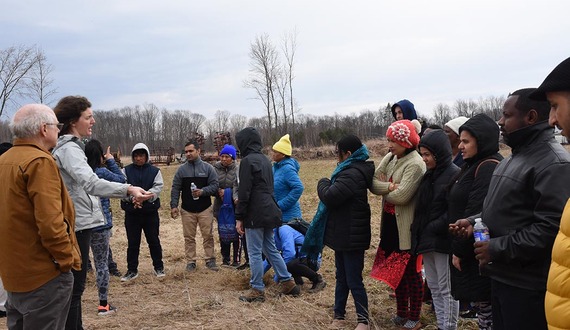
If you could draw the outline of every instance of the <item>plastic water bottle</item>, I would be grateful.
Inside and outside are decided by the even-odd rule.
[[[475,220],[475,224],[473,228],[473,232],[474,238],[476,242],[481,241],[488,241],[490,240],[490,236],[488,227],[483,223],[481,218],[476,218]]]
[[[191,182],[191,188],[192,194],[196,189],[197,191],[197,187],[194,182]],[[193,194],[193,200],[198,200],[199,198],[198,196],[194,196]]]

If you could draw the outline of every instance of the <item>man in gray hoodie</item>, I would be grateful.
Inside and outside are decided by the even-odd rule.
[[[162,259],[162,250],[159,237],[159,216],[158,211],[160,207],[160,200],[159,196],[164,184],[160,169],[150,164],[150,153],[148,147],[143,143],[137,143],[132,150],[132,159],[133,163],[125,167],[124,171],[127,179],[127,183],[141,187],[154,195],[142,204],[133,202],[130,198],[121,200],[121,207],[125,212],[125,227],[127,235],[128,244],[127,253],[127,273],[121,279],[123,282],[132,280],[138,276],[138,259],[139,255],[142,231],[144,231],[149,248],[151,257],[153,261],[154,272],[157,277],[165,277],[164,267]]]

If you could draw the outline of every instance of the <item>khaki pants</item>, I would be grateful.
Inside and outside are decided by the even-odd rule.
[[[203,245],[206,261],[211,260],[215,260],[214,249],[213,222],[213,217],[212,206],[202,212],[196,213],[188,212],[181,208],[181,215],[185,245],[185,254],[188,263],[195,262],[197,257],[196,250],[196,240],[197,226],[199,225],[202,238],[203,238]]]

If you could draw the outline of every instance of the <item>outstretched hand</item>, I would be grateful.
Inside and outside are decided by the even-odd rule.
[[[150,199],[155,195],[151,192],[149,192],[139,187],[133,186],[129,186],[128,190],[128,194],[132,196],[133,198],[133,203],[137,203],[141,204],[145,201]]]

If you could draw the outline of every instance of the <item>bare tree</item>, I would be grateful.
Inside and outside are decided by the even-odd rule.
[[[250,65],[250,77],[244,82],[244,86],[255,90],[258,98],[262,100],[265,106],[271,135],[272,124],[277,128],[277,120],[278,114],[275,99],[275,82],[279,68],[279,64],[278,55],[274,45],[270,42],[269,35],[265,34],[257,37],[251,45],[249,55],[251,60]]]
[[[53,70],[53,66],[47,62],[47,58],[41,50],[37,50],[36,64],[29,73],[29,78],[26,82],[26,88],[28,92],[24,93],[36,102],[44,104],[49,104],[53,101],[53,97],[56,93],[57,89],[53,87],[53,79],[50,78],[50,75]]]
[[[286,60],[286,64],[284,67],[284,76],[287,82],[289,89],[290,113],[291,120],[293,127],[293,134],[295,130],[295,120],[296,104],[293,93],[293,81],[295,77],[293,71],[294,73],[294,63],[297,45],[296,41],[298,33],[297,33],[296,28],[294,31],[286,35],[283,39],[283,52]]]
[[[451,110],[449,106],[443,103],[438,103],[440,104],[437,104],[433,111],[434,113],[434,123],[442,127],[446,124],[445,123],[452,119],[451,112]]]
[[[230,117],[230,123],[232,135],[234,135],[240,130],[246,127],[247,119],[247,117],[243,115],[237,114],[235,114]]]
[[[229,126],[230,112],[227,111],[217,110],[215,114],[214,113],[214,117],[210,122],[212,123],[213,133],[218,132],[225,132],[229,130]],[[210,125],[210,123],[207,124]]]
[[[0,116],[1,116],[9,102],[15,103],[14,96],[21,96],[25,90],[26,86],[25,80],[36,64],[38,59],[38,52],[34,46],[30,47],[20,46],[17,48],[13,46],[0,51],[0,80],[1,84],[0,88]]]
[[[459,99],[455,101],[453,108],[457,116],[464,116],[470,118],[474,116],[475,114],[479,113],[479,106],[476,101],[470,100],[472,99],[466,100]]]

